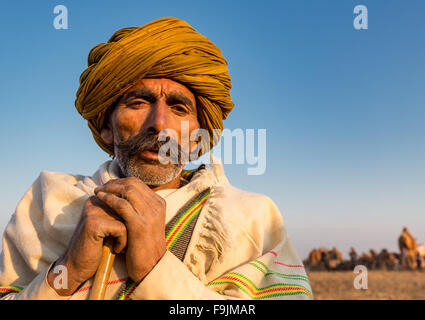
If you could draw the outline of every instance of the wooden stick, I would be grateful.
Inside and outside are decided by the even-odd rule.
[[[93,283],[91,292],[90,293],[89,300],[104,300],[104,297],[107,285],[110,275],[115,256],[113,252],[113,247],[114,239],[109,237],[105,239],[103,247],[102,256],[100,263],[95,275]]]

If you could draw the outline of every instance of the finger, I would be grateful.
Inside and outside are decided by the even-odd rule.
[[[113,209],[112,209],[96,196],[92,196],[88,199],[88,203],[87,207],[93,207],[101,209],[102,210],[90,210],[85,214],[88,215],[93,214],[97,216],[102,216],[110,218],[121,221],[124,220],[119,216],[117,215]]]
[[[164,199],[162,198],[141,182],[138,183],[139,179],[132,177],[131,178],[111,180],[106,184],[95,189],[95,193],[100,191],[109,192],[113,193],[130,201],[130,202],[138,213],[144,212],[148,209],[153,210],[155,214],[160,214],[163,210],[165,203]],[[140,190],[140,183],[144,185],[147,190]]]
[[[128,185],[132,185],[137,188],[140,193],[150,192],[151,193],[155,193],[144,183],[140,179],[133,177],[126,177],[128,178],[112,179],[110,180],[104,184],[100,186],[96,187],[94,191],[96,192],[96,190],[109,185],[114,184]]]
[[[94,195],[95,196],[90,196],[86,201],[85,206],[88,207],[93,207],[99,204],[100,203],[101,203],[98,198],[98,197]]]
[[[149,203],[150,202],[154,201],[156,205],[161,205],[161,202],[158,195],[142,181],[140,179],[133,177],[126,177],[128,178],[114,179],[109,181],[105,184],[101,186],[98,187],[94,190],[95,192],[101,190],[106,187],[113,185],[121,185],[130,186],[134,187],[143,198],[147,198]]]
[[[115,183],[117,184],[112,184],[106,185],[100,189],[96,191],[98,195],[99,192],[110,193],[115,195],[128,201],[133,207],[136,213],[141,214],[146,211],[147,207],[153,209],[152,205],[149,205],[143,195],[139,193],[139,191],[134,186],[130,185],[119,184]]]
[[[128,178],[124,178],[113,180],[112,183],[120,183],[126,185],[132,185],[137,188],[140,193],[143,194],[147,193],[148,194],[155,194],[153,190],[141,180],[135,177],[126,177]]]
[[[113,249],[116,254],[120,253],[127,245],[127,230],[125,226],[122,222],[116,221],[115,221],[108,227],[109,231],[108,229],[109,236],[111,236],[115,239],[114,242]]]
[[[108,193],[101,191],[97,192],[97,197],[112,209],[114,210],[116,214],[122,218],[124,222],[129,223],[133,219],[134,219],[137,214],[133,207],[127,200],[123,199],[112,193]]]

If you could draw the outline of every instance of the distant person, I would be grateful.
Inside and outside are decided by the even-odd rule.
[[[409,269],[414,270],[417,268],[417,243],[415,238],[411,234],[406,227],[404,227],[401,234],[398,239],[398,241],[400,252],[400,258],[402,262],[402,266],[407,266]]]
[[[350,260],[353,264],[354,263],[357,261],[358,257],[358,255],[356,251],[352,246],[350,249],[349,256],[350,256]]]

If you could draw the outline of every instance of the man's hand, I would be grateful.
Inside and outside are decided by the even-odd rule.
[[[137,283],[145,277],[161,258],[166,251],[165,238],[165,200],[156,194],[146,185],[137,178],[125,178],[110,181],[104,185],[95,189],[96,196],[91,197],[86,201],[80,221],[75,230],[69,246],[63,257],[58,260],[55,265],[61,264],[66,266],[68,271],[68,289],[55,289],[60,295],[70,295],[84,282],[94,276],[100,262],[104,238],[110,236],[115,238],[114,250],[116,254],[126,249],[126,260],[127,270],[130,278]],[[51,270],[48,276],[48,282],[52,288],[55,276]]]
[[[83,283],[94,275],[97,269],[101,259],[104,238],[110,236],[115,238],[114,247],[114,251],[117,253],[121,252],[127,244],[127,231],[125,225],[115,213],[105,204],[95,196],[91,196],[85,203],[80,220],[75,229],[69,245],[64,255],[55,262],[55,265],[62,265],[66,267],[68,280],[66,289],[58,288],[54,287],[54,280],[57,275],[53,273],[53,267],[50,271],[47,277],[49,285],[57,291],[61,295],[71,295]]]
[[[122,220],[127,230],[126,264],[128,273],[130,278],[137,283],[141,281],[152,269],[166,252],[165,233],[165,222],[166,202],[139,179],[132,177],[113,180],[95,189],[95,193],[99,199],[109,206]]]

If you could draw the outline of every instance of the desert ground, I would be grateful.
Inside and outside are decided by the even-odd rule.
[[[315,300],[390,300],[397,299],[404,300],[406,299],[425,300],[425,271],[392,271],[370,270],[368,273],[367,290],[357,289],[354,288],[354,280],[357,275],[351,271],[312,271],[308,272],[310,282]]]

